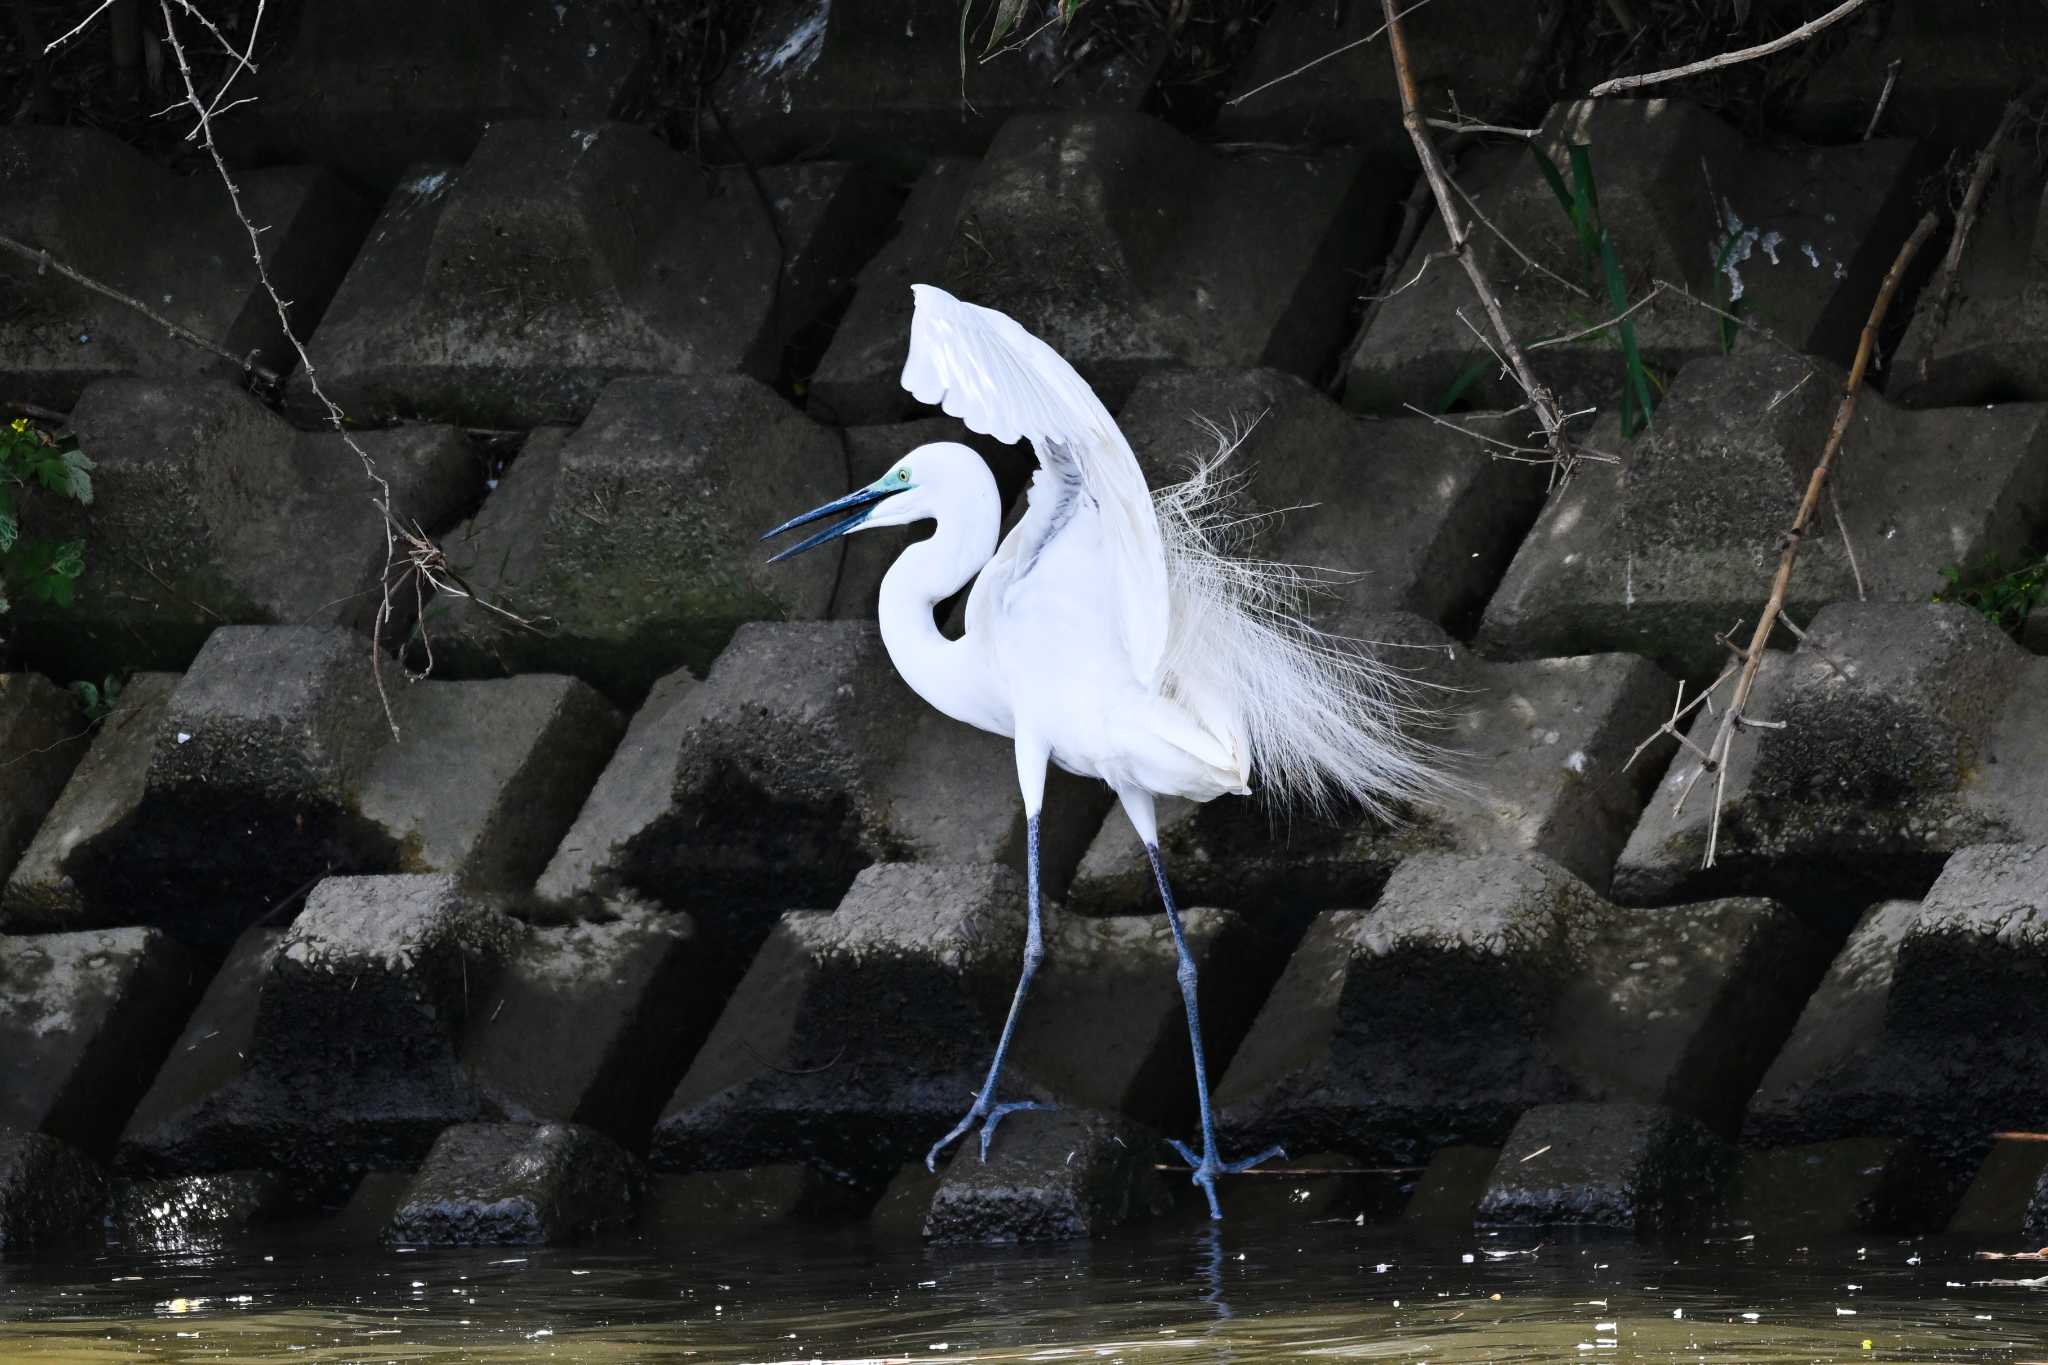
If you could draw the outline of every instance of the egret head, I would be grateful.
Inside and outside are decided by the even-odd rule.
[[[920,445],[894,463],[881,477],[849,494],[789,520],[764,534],[762,540],[845,511],[852,514],[771,557],[772,564],[862,528],[903,525],[936,516],[946,504],[948,491],[967,473],[968,465],[984,480],[989,477],[979,455],[970,448],[952,441]]]

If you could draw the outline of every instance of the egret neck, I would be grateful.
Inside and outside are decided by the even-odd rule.
[[[878,613],[882,639],[896,669],[910,687],[937,710],[957,721],[1006,735],[1013,731],[1008,709],[990,683],[985,641],[950,640],[938,630],[933,612],[937,604],[967,584],[995,553],[1002,508],[994,479],[980,460],[961,461],[949,482],[950,502],[936,518],[934,535],[909,545],[894,561],[881,582]]]

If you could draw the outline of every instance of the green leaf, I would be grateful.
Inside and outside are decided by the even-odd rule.
[[[83,452],[75,449],[63,452],[60,458],[65,477],[65,487],[62,491],[80,503],[90,505],[93,500],[93,489],[90,473],[96,466]]]
[[[993,23],[984,54],[994,50],[1015,29],[1025,16],[1030,7],[1030,0],[996,0]]]
[[[12,488],[0,486],[0,555],[12,549],[19,535],[19,523]]]
[[[1628,437],[1648,423],[1655,404],[1646,370],[1637,344],[1632,320],[1624,319],[1618,325],[1625,365],[1625,399],[1632,398],[1634,402],[1633,425],[1628,401],[1623,402],[1623,434]],[[1599,263],[1606,286],[1610,308],[1617,316],[1628,307],[1626,285],[1610,237],[1603,229],[1599,236]]]
[[[1487,370],[1494,362],[1490,355],[1481,355],[1467,365],[1439,397],[1434,410],[1439,415],[1446,413]]]
[[[84,556],[85,542],[81,539],[64,542],[57,546],[50,563],[48,572],[66,579],[77,579],[84,571]]]
[[[40,581],[48,586],[46,592],[49,600],[59,607],[68,608],[74,604],[74,589],[71,577],[49,576]]]
[[[1554,193],[1567,217],[1572,217],[1574,212],[1572,195],[1554,161],[1542,147],[1532,141],[1527,144],[1541,174]]]

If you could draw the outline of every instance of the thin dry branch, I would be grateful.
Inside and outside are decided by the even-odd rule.
[[[1769,42],[1721,54],[1682,66],[1608,80],[1592,87],[1588,94],[1595,97],[1604,96],[1719,69],[1772,55],[1805,41],[1863,7],[1867,0],[1846,0],[1834,9]]]
[[[274,388],[281,378],[277,372],[256,362],[253,354],[238,357],[217,344],[151,308],[140,300],[70,266],[44,249],[36,248],[0,233],[0,247],[35,265],[38,272],[53,271],[100,295],[134,310],[178,339],[229,361],[267,386]]]
[[[1736,729],[1746,726],[1777,728],[1774,723],[1747,720],[1745,713],[1765,652],[1766,644],[1782,612],[1798,551],[1851,423],[1862,381],[1871,361],[1879,331],[1904,274],[1936,226],[1936,214],[1925,213],[1896,256],[1881,285],[1860,338],[1834,422],[1791,525],[1784,537],[1784,546],[1768,599],[1745,651],[1733,695],[1710,747],[1708,762],[1716,773],[1716,795],[1703,867],[1714,867],[1725,797],[1729,755]]]
[[[1235,106],[1271,88],[1294,78],[1317,66],[1373,41],[1389,31],[1394,14],[1389,8],[1389,22],[1362,37],[1340,45],[1291,70],[1269,80],[1226,101],[1226,106]],[[1422,8],[1433,0],[1416,0],[1400,13],[1404,16]]]
[[[1507,324],[1496,295],[1470,246],[1470,224],[1461,218],[1449,176],[1437,154],[1421,112],[1407,44],[1395,0],[1382,0],[1386,31],[1400,93],[1404,125],[1415,148],[1449,238],[1451,252],[1465,270],[1487,314],[1504,361],[1524,393],[1542,427],[1558,476],[1568,478],[1574,467],[1574,455],[1564,422],[1549,391],[1538,381]]]
[[[1903,64],[1903,59],[1894,59],[1888,64],[1886,78],[1861,139],[1867,142],[1874,137],[1895,86]]]
[[[1986,192],[1998,164],[2000,148],[2027,107],[2048,88],[2048,79],[2037,80],[2005,106],[2001,119],[1978,156],[1957,213],[1950,242],[1931,285],[1924,296],[1931,300],[1928,327],[1922,334],[1916,366],[1919,379],[1925,382],[1936,344],[1947,323],[1958,284],[1961,264]]]

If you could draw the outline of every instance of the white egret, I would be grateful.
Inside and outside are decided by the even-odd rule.
[[[1438,785],[1421,749],[1404,737],[1401,680],[1375,661],[1322,635],[1299,619],[1294,570],[1230,556],[1220,547],[1224,490],[1212,459],[1187,482],[1151,493],[1129,444],[1093,390],[1055,351],[1007,316],[918,284],[903,386],[918,399],[1005,443],[1029,438],[1039,461],[1025,516],[997,545],[1002,509],[993,475],[973,449],[950,441],[917,446],[875,482],[773,529],[766,538],[843,511],[852,514],[773,557],[779,560],[859,529],[936,520],[935,533],[899,554],[880,585],[879,630],[894,667],[921,698],[955,720],[1012,738],[1027,827],[1028,924],[1022,971],[985,1083],[959,1123],[930,1149],[926,1164],[980,1120],[982,1157],[1001,1117],[1030,1103],[995,1103],[997,1080],[1033,975],[1042,959],[1038,836],[1047,762],[1109,784],[1145,847],[1175,942],[1200,1108],[1201,1153],[1173,1140],[1218,1218],[1215,1179],[1282,1154],[1277,1148],[1234,1162],[1219,1159],[1197,1007],[1197,976],[1159,848],[1154,798],[1167,794],[1202,802],[1260,784],[1268,795],[1326,806],[1347,802],[1381,813]],[[972,579],[962,638],[950,640],[935,626],[934,607]]]

